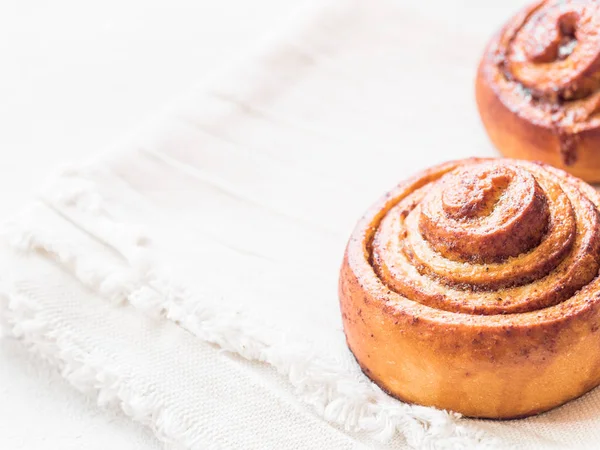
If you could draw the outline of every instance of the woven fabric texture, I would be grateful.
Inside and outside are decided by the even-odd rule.
[[[375,199],[400,180],[434,163],[471,156],[496,156],[480,126],[474,100],[473,79],[483,44],[504,15],[522,2],[508,2],[494,9],[469,0],[457,11],[456,5],[435,2],[436,7],[382,0],[376,4],[351,0],[318,5],[287,33],[277,35],[233,69],[220,74],[106,154],[87,165],[65,168],[42,191],[39,199],[5,227],[4,328],[7,334],[22,340],[29,349],[52,362],[76,388],[98,396],[99,404],[119,407],[134,419],[152,427],[159,438],[174,448],[292,449],[301,448],[593,448],[600,438],[600,395],[597,391],[552,412],[532,419],[506,422],[474,421],[429,408],[407,405],[388,397],[363,376],[345,345],[337,301],[337,275],[346,240],[356,220]]]

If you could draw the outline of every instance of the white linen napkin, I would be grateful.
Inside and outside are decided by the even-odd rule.
[[[337,278],[346,240],[359,215],[389,187],[420,169],[448,159],[495,155],[478,122],[472,86],[478,58],[484,43],[501,19],[479,2],[445,3],[403,5],[392,0],[371,3],[352,0],[323,4],[291,32],[278,37],[234,70],[216,78],[96,162],[63,170],[42,190],[39,200],[5,227],[7,250],[3,254],[4,330],[49,361],[78,389],[98,396],[99,405],[116,405],[135,420],[150,426],[171,447],[256,449],[339,448],[591,448],[600,438],[600,394],[597,390],[548,414],[526,420],[502,422],[468,420],[434,409],[404,404],[385,395],[362,374],[345,345],[337,299]]]

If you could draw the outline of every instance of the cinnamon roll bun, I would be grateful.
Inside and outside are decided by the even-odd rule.
[[[515,16],[491,39],[480,64],[476,84],[476,96],[480,115],[491,140],[504,155],[513,158],[543,161],[565,170],[589,182],[600,182],[600,2],[589,0],[549,0],[539,2],[524,9]]]
[[[455,411],[472,417],[515,418],[540,413],[579,396],[600,384],[600,211],[600,195],[586,183],[547,164],[507,159],[469,159],[447,163],[431,168],[398,185],[373,206],[359,222],[349,240],[341,270],[339,286],[340,305],[347,342],[364,373],[388,393],[404,401]]]

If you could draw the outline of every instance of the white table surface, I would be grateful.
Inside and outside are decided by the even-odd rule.
[[[215,67],[225,64],[293,12],[296,5],[292,0],[145,0],[109,0],[102,2],[83,2],[72,0],[43,1],[39,0],[15,1],[0,1],[0,220],[6,218],[31,198],[47,172],[61,163],[85,159],[97,153],[174,97],[182,94]],[[14,450],[61,449],[152,449],[161,447],[148,429],[134,424],[121,414],[101,409],[74,390],[54,371],[22,350],[16,342],[0,341],[0,449]]]

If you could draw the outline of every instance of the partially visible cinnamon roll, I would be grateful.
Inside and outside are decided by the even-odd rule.
[[[510,20],[490,42],[480,64],[476,85],[477,102],[482,120],[493,143],[507,157],[544,161],[591,182],[600,182],[600,2],[591,0],[548,0],[539,2],[526,8]]]
[[[470,159],[443,164],[425,171],[400,184],[369,210],[358,224],[349,241],[341,270],[339,290],[342,316],[348,345],[366,375],[391,395],[406,401],[456,411],[468,416],[492,418],[516,418],[543,412],[585,393],[600,383],[600,195],[586,183],[560,170],[543,164],[509,159]]]

